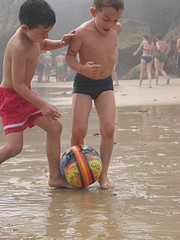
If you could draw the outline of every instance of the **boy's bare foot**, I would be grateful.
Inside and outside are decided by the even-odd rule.
[[[110,188],[114,188],[115,186],[111,184],[109,180],[108,181],[107,176],[102,176],[101,174],[101,177],[99,179],[99,183],[101,187],[101,188],[105,190]]]
[[[75,187],[69,184],[66,180],[61,177],[57,178],[59,179],[49,179],[48,183],[50,187],[62,188],[66,188],[71,189],[75,188]]]

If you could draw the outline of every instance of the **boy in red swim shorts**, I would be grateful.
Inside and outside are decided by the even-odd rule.
[[[58,119],[61,115],[59,111],[53,106],[37,96],[31,89],[30,84],[35,73],[38,60],[39,51],[50,51],[68,45],[74,32],[72,32],[63,36],[62,40],[49,40],[48,35],[56,21],[55,13],[48,4],[48,3],[43,0],[26,0],[22,5],[19,12],[20,27],[10,39],[5,50],[3,68],[3,78],[0,87],[0,115],[2,118],[3,125],[6,136],[6,144],[0,147],[0,163],[1,163],[21,152],[23,145],[23,131],[28,127],[38,126],[47,132],[46,150],[49,166],[49,186],[54,187],[60,187],[73,188],[61,177],[59,167],[60,151],[60,137],[62,129],[62,126]]]

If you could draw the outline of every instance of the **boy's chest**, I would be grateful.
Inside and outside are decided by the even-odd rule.
[[[105,48],[109,47],[110,48],[114,48],[115,45],[116,47],[118,40],[118,36],[114,34],[104,35],[93,34],[89,36],[88,36],[84,39],[84,43],[87,47],[98,48]]]

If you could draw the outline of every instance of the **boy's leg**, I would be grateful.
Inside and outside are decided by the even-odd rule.
[[[100,125],[101,140],[100,149],[100,153],[102,161],[103,166],[102,173],[100,177],[99,182],[102,188],[105,189],[112,188],[114,187],[110,182],[108,179],[107,174],[110,161],[112,153],[114,141],[114,132],[115,116],[116,108],[115,103],[114,92],[112,91],[106,91],[102,93],[101,93],[95,101],[95,106],[99,117]]]
[[[88,127],[88,120],[89,116],[92,106],[92,98],[88,95],[84,94],[80,94],[76,93],[78,94],[73,94],[72,105],[72,129],[71,146],[78,145],[83,145],[84,143],[84,139],[86,135]]]
[[[59,120],[50,122],[43,116],[38,118],[34,121],[34,124],[45,130],[47,134],[46,149],[49,167],[49,183],[48,181],[49,186],[53,187],[57,187],[74,188],[66,182],[62,177],[60,173],[60,169],[59,165],[60,161],[60,137],[62,130],[62,126],[60,122],[58,121]]]
[[[15,156],[21,152],[23,145],[23,132],[18,132],[20,133],[12,133],[6,134],[6,144],[0,147],[0,164],[5,161]]]

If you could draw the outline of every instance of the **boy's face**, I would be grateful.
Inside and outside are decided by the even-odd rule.
[[[101,10],[103,11],[98,11],[95,9],[91,9],[91,13],[95,20],[95,23],[97,28],[99,32],[103,34],[107,34],[110,30],[111,29],[117,24],[123,12],[123,9],[119,9],[118,12],[116,9],[109,7],[105,7]]]
[[[26,32],[27,35],[30,40],[34,42],[40,42],[46,38],[48,38],[48,35],[51,30],[54,27],[52,26],[51,26],[47,28],[46,28],[42,25],[38,25],[38,27],[31,29],[29,29],[27,25],[23,25],[22,28],[24,32]]]

